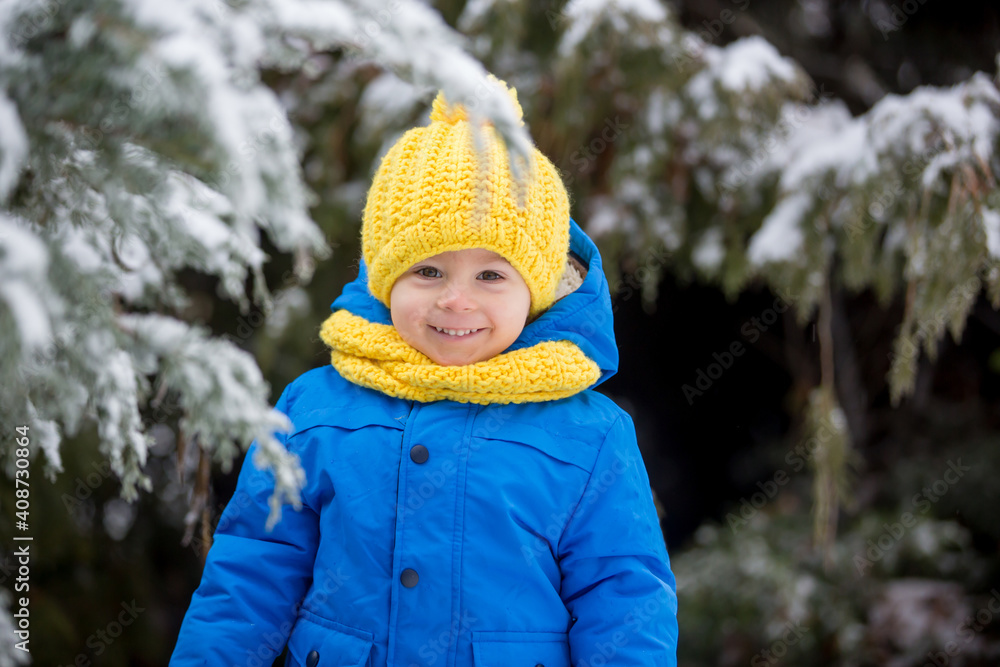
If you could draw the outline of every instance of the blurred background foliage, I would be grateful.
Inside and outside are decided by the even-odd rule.
[[[977,70],[995,76],[1000,45],[1000,9],[989,3],[886,2],[881,0],[678,0],[668,3],[672,23],[719,47],[759,34],[804,72],[750,96],[731,96],[719,115],[684,131],[658,132],[641,117],[657,94],[668,98],[700,69],[678,35],[665,40],[653,24],[608,25],[594,32],[571,58],[558,54],[569,23],[564,3],[444,1],[433,3],[448,23],[469,37],[467,47],[491,71],[518,88],[532,138],[564,173],[576,218],[597,237],[613,287],[622,370],[601,389],[633,413],[679,583],[682,665],[924,665],[953,641],[957,649],[940,665],[1000,665],[1000,614],[989,611],[1000,581],[1000,482],[1000,318],[985,290],[975,292],[961,340],[945,335],[934,359],[914,354],[913,393],[894,405],[887,380],[907,308],[905,291],[894,286],[884,300],[871,285],[834,288],[828,321],[778,294],[783,279],[751,281],[745,247],[779,197],[773,181],[736,213],[725,211],[717,182],[700,188],[698,165],[713,164],[703,147],[727,142],[746,159],[779,119],[784,102],[837,98],[857,117],[890,94],[908,94],[920,85],[949,86],[968,81]],[[157,440],[145,469],[153,488],[134,504],[124,502],[99,450],[97,429],[84,430],[62,447],[63,469],[49,490],[32,495],[37,550],[32,561],[34,664],[165,665],[191,592],[199,582],[204,530],[183,546],[190,479],[198,464],[195,447],[178,454],[175,425],[181,408],[170,392],[142,417]],[[328,361],[317,331],[342,286],[356,275],[361,207],[378,156],[402,131],[425,121],[433,90],[408,86],[376,65],[336,48],[315,54],[300,70],[265,70],[264,79],[286,105],[301,148],[304,178],[317,197],[310,210],[333,252],[304,284],[296,275],[293,256],[262,241],[270,260],[262,269],[275,301],[246,311],[218,296],[218,278],[187,269],[180,278],[191,299],[182,316],[252,352],[271,388],[271,401],[299,374]],[[814,535],[815,460],[817,428],[803,418],[823,381],[821,340],[824,326],[835,333],[838,375],[828,397],[843,404],[853,437],[835,480],[836,537],[824,552]],[[738,217],[717,272],[696,262],[699,235]],[[234,488],[234,469],[212,471],[206,528],[209,533]],[[743,348],[704,389],[696,378],[737,342]],[[143,609],[119,637],[104,639],[125,603]],[[687,234],[672,246],[654,221],[683,216]],[[679,212],[642,210],[651,191],[658,207],[669,201]],[[9,587],[13,557],[5,552],[0,578]],[[642,172],[642,191],[630,200],[630,176]],[[12,516],[0,513],[0,534],[13,535]],[[970,468],[952,484],[949,462]],[[644,144],[655,152],[647,163],[635,157]],[[700,112],[683,97],[680,117]],[[665,64],[663,43],[675,49]]]

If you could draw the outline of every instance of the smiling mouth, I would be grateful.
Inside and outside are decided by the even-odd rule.
[[[474,334],[483,330],[485,328],[469,329],[449,329],[430,325],[440,333],[455,337],[462,337],[468,335]]]

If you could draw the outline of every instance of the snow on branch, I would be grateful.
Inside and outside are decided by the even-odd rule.
[[[0,313],[0,321],[4,321],[4,333],[5,349],[18,355],[12,361],[26,357],[32,348],[48,338],[51,330],[50,315],[46,307],[46,299],[40,288],[46,284],[45,276],[48,266],[48,254],[42,241],[22,221],[0,211]]]
[[[295,70],[320,51],[339,51],[343,59],[374,62],[420,89],[438,88],[500,131],[513,156],[531,157],[531,140],[509,96],[464,49],[464,39],[425,4],[414,0],[249,0],[243,3],[145,0],[48,3],[43,0],[23,0],[0,7],[0,334],[0,423],[31,419],[52,473],[60,468],[59,442],[89,420],[97,424],[102,446],[130,499],[149,483],[141,471],[148,455],[146,427],[141,418],[154,380],[176,392],[184,409],[180,427],[225,466],[255,439],[260,445],[257,463],[273,468],[277,482],[271,521],[283,500],[297,501],[304,474],[273,433],[288,421],[268,406],[268,390],[253,359],[229,342],[216,339],[174,317],[189,303],[178,274],[191,269],[219,278],[219,293],[248,310],[247,282],[252,280],[252,299],[267,308],[270,298],[264,280],[263,233],[279,251],[294,253],[296,277],[308,279],[315,258],[329,255],[326,238],[309,214],[317,199],[305,184],[300,163],[304,147],[288,116],[296,100],[279,96],[260,79],[262,68]]]
[[[665,24],[668,17],[667,10],[659,3],[652,0],[614,0],[610,2],[603,0],[571,0],[561,12],[560,21],[565,23],[564,32],[559,43],[559,50],[564,56],[578,49],[587,37],[598,30],[600,26],[608,26],[618,34],[633,37],[632,30],[636,24]]]
[[[28,144],[26,135],[15,106],[11,100],[0,90],[0,139],[0,203],[4,202],[16,183],[24,160],[27,154]]]
[[[275,493],[271,500],[270,525],[280,514],[280,505],[286,500],[298,506],[300,489],[306,479],[296,456],[288,452],[273,434],[277,431],[286,432],[292,428],[287,416],[273,409],[261,409],[268,397],[268,388],[253,357],[226,341],[211,337],[208,332],[163,315],[122,315],[119,320],[122,329],[131,336],[133,343],[132,353],[145,371],[156,369],[164,391],[176,391],[183,414],[179,425],[186,437],[196,441],[228,470],[242,447],[254,440],[258,441],[260,459],[254,464],[270,467],[275,475]]]
[[[527,176],[519,172],[519,164],[532,165],[532,141],[518,111],[501,84],[488,79],[484,66],[464,51],[464,38],[445,24],[441,16],[425,4],[409,0],[379,0],[375,2],[357,3],[357,11],[362,13],[359,22],[362,29],[353,45],[361,55],[388,68],[417,87],[443,90],[450,102],[464,105],[467,109],[473,126],[478,129],[481,121],[488,120],[504,140],[510,154],[510,163],[517,176]]]
[[[675,274],[718,282],[731,298],[757,279],[795,303],[800,322],[809,320],[831,284],[854,290],[872,289],[883,303],[902,294],[906,307],[889,378],[894,400],[911,386],[913,363],[921,348],[932,357],[945,330],[960,338],[969,310],[984,287],[996,308],[1000,306],[999,218],[1000,92],[994,79],[982,72],[951,88],[920,87],[907,95],[888,95],[862,116],[853,117],[844,104],[813,84],[799,66],[758,36],[717,47],[706,32],[701,37],[678,30],[669,15],[644,16],[650,26],[635,25],[645,3],[600,3],[570,1],[560,15],[563,43],[577,58],[559,52],[565,68],[593,65],[567,86],[574,95],[583,94],[589,84],[603,86],[597,108],[625,131],[595,138],[594,118],[584,120],[579,133],[590,142],[568,155],[583,180],[584,219],[593,234],[614,234],[654,278],[642,281],[644,302],[654,302],[656,278],[668,265]],[[654,61],[638,57],[637,38],[609,47],[597,38],[630,29],[639,32],[659,29],[657,76],[629,76]],[[667,251],[670,260],[652,259],[651,248]]]
[[[837,281],[854,290],[871,287],[884,302],[903,291],[905,298],[904,320],[894,345],[889,382],[894,403],[912,388],[920,348],[933,358],[946,329],[958,341],[977,296],[985,286],[996,308],[1000,306],[1000,266],[997,210],[1000,204],[996,175],[1000,169],[1000,92],[991,77],[979,72],[966,81],[948,88],[921,87],[906,95],[889,95],[855,119],[839,101],[826,101],[806,107],[789,101],[782,105],[777,126],[785,128],[757,160],[724,171],[724,201],[729,200],[733,213],[719,220],[736,230],[729,245],[748,259],[744,279],[763,275],[779,292],[793,297],[803,320],[819,302],[829,273],[837,266]],[[762,206],[761,192],[773,192],[774,203]],[[759,227],[753,228],[755,215],[762,217]]]
[[[751,239],[747,250],[751,263],[762,268],[769,263],[783,263],[794,272],[803,271],[818,256],[826,266],[834,249],[844,260],[845,281],[855,289],[875,282],[885,298],[902,280],[958,285],[991,263],[989,210],[997,195],[995,175],[1000,164],[995,148],[1000,138],[1000,92],[986,74],[978,73],[968,81],[946,89],[923,87],[906,96],[889,95],[862,116],[852,119],[841,104],[820,105],[813,110],[774,154],[751,186],[761,188],[767,175],[777,174],[777,204]],[[902,263],[903,268],[891,282],[878,271],[888,263]],[[956,252],[963,252],[962,271],[943,258]],[[812,239],[812,251],[802,252],[802,239]],[[942,305],[927,304],[933,310]]]

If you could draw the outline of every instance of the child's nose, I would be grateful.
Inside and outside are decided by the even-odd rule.
[[[448,282],[445,286],[440,295],[438,300],[438,304],[440,308],[456,311],[465,311],[473,309],[475,304],[469,293],[467,286],[452,282]]]

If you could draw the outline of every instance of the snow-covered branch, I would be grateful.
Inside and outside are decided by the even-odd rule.
[[[0,334],[0,423],[29,425],[52,475],[60,469],[60,441],[89,421],[96,423],[102,447],[129,498],[149,483],[143,473],[149,436],[142,416],[153,386],[176,393],[182,412],[179,428],[225,467],[255,438],[260,445],[260,464],[271,467],[277,480],[272,519],[283,501],[297,502],[304,472],[273,435],[289,424],[268,406],[269,389],[251,356],[180,319],[189,299],[177,276],[188,269],[218,278],[219,293],[247,312],[253,301],[269,311],[270,298],[264,277],[263,234],[280,251],[294,254],[296,278],[309,279],[314,260],[329,255],[327,240],[309,213],[317,199],[305,184],[300,161],[304,147],[288,116],[296,100],[281,97],[261,80],[262,69],[288,71],[303,68],[318,52],[337,52],[342,60],[370,61],[407,80],[429,98],[437,87],[498,129],[515,155],[530,155],[531,142],[507,94],[464,49],[463,39],[426,5],[415,0],[360,1],[250,0],[244,3],[142,0],[19,0],[0,7]]]

